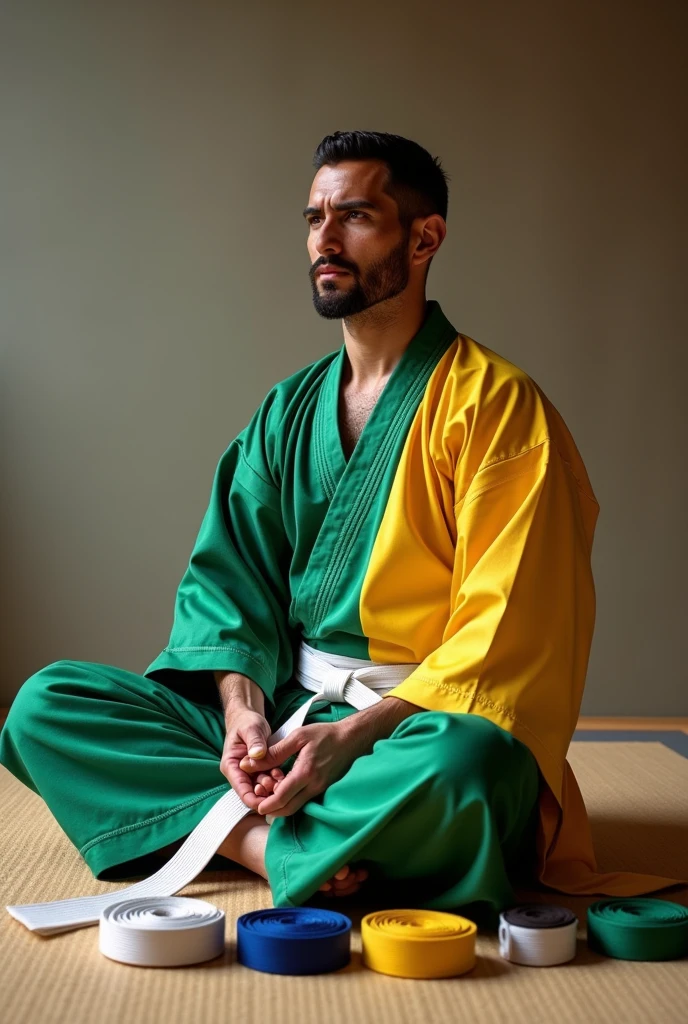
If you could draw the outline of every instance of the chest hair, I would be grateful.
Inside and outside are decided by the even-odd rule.
[[[355,392],[344,389],[339,398],[339,428],[341,441],[345,456],[348,461],[359,439],[367,421],[384,387],[384,383],[372,392]]]

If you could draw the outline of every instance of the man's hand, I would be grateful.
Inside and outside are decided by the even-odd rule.
[[[246,757],[238,762],[237,767],[242,773],[271,772],[293,754],[298,755],[288,775],[281,780],[274,793],[267,797],[255,797],[258,814],[269,814],[274,817],[288,816],[294,813],[308,801],[346,773],[358,754],[358,749],[348,741],[347,732],[340,728],[343,722],[309,724],[295,729],[286,737],[271,746],[265,758]]]
[[[272,785],[272,793],[266,797],[256,796],[251,786],[251,798],[256,803],[245,802],[260,813],[278,817],[293,814],[308,801],[346,773],[357,757],[371,752],[376,741],[390,736],[401,721],[413,714],[423,712],[423,708],[399,698],[388,696],[374,705],[337,722],[308,724],[293,730],[285,739],[273,744],[264,758],[254,757],[249,750],[238,760],[237,771],[244,777],[250,779],[251,774],[257,773],[266,790]],[[294,753],[297,757],[288,775],[284,776],[279,767]],[[280,778],[274,775],[275,770],[280,773]],[[270,774],[276,781],[270,782]]]
[[[225,718],[226,724],[226,736],[220,764],[220,770],[228,780],[232,788],[239,796],[245,805],[254,810],[258,810],[258,805],[265,799],[264,795],[256,795],[254,791],[256,780],[239,766],[242,759],[260,757],[268,752],[268,739],[271,733],[270,725],[260,712],[238,703],[228,705]],[[267,791],[271,780],[274,788],[285,776],[280,767],[273,767],[261,782]]]

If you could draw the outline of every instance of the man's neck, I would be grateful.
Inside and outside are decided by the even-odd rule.
[[[409,302],[407,298],[402,307],[393,300],[380,304],[342,321],[347,356],[342,383],[357,391],[366,391],[374,389],[388,379],[408,346],[421,327],[427,315],[427,302],[424,295],[420,295],[416,301]]]

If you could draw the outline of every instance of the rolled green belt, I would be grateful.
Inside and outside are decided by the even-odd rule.
[[[624,898],[598,901],[589,907],[587,913],[588,945],[593,950],[611,957],[630,960],[649,961],[672,960],[688,955],[688,908],[672,902],[650,898]]]

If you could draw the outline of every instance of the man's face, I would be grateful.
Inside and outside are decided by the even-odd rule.
[[[343,161],[335,166],[324,166],[315,174],[305,215],[308,225],[308,251],[311,261],[309,273],[313,290],[313,302],[318,313],[325,318],[338,319],[352,316],[400,293],[406,288],[409,280],[409,230],[404,231],[400,223],[396,201],[382,190],[390,172],[382,161]],[[332,276],[320,276],[319,271],[326,265],[335,267],[339,272]],[[347,209],[336,209],[346,203]]]

